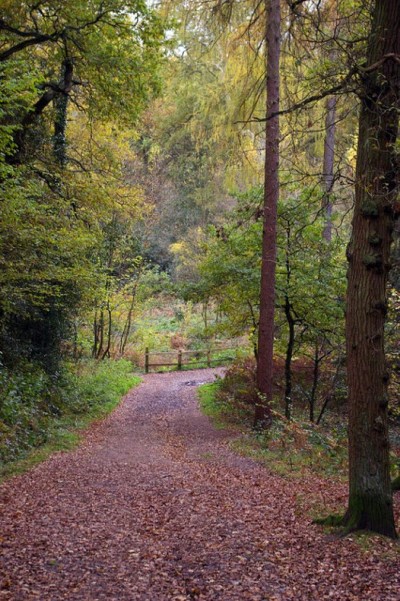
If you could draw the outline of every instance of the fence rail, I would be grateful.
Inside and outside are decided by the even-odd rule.
[[[231,361],[236,358],[235,352],[238,348],[230,347],[229,348],[190,350],[164,351],[150,351],[148,347],[145,350],[145,356],[144,361],[145,373],[149,373],[150,368],[172,367],[178,370],[182,370],[186,367],[192,367],[200,365],[205,365],[210,368],[213,363]],[[176,360],[161,361],[151,362],[151,356],[165,356],[176,357]],[[195,360],[185,361],[186,357],[193,355]],[[231,352],[229,356],[224,355],[220,355],[226,352]],[[220,356],[216,357],[217,353]]]

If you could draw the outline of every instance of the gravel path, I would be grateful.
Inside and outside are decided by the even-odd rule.
[[[316,478],[294,482],[270,475],[266,469],[248,459],[240,458],[227,449],[232,434],[215,430],[196,408],[196,384],[213,380],[216,369],[147,375],[142,385],[130,393],[123,404],[106,420],[90,429],[83,444],[74,452],[58,454],[26,474],[8,481],[0,487],[0,600],[181,601],[196,599],[207,601],[351,600],[400,601],[399,554],[395,544],[376,538],[372,551],[364,551],[349,538],[337,540],[324,534],[321,529],[311,525],[304,508],[315,502],[322,504],[328,497],[343,498],[345,490]]]

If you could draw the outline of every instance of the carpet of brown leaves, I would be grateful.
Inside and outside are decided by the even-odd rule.
[[[271,474],[261,465],[233,454],[227,447],[232,434],[215,430],[197,409],[195,383],[213,379],[214,370],[148,375],[141,386],[129,394],[123,404],[108,418],[90,429],[83,444],[74,452],[58,454],[26,474],[8,481],[0,487],[0,600],[79,601],[176,601],[195,600],[247,601],[325,600],[400,601],[399,574],[400,562],[397,544],[376,537],[368,540],[367,550],[351,538],[336,539],[312,524],[305,508],[330,502],[344,503],[346,489],[315,477],[294,482]]]

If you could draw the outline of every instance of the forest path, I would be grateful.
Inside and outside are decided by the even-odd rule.
[[[233,433],[216,431],[196,407],[196,384],[213,380],[216,369],[146,375],[141,386],[133,390],[113,414],[90,429],[83,444],[73,452],[56,455],[30,472],[6,482],[0,488],[0,600],[176,601],[193,600],[213,601],[360,600],[400,601],[399,556],[394,552],[387,555],[388,543],[375,543],[374,551],[366,554],[352,540],[327,537],[302,510],[311,502],[321,502],[330,495],[343,496],[345,490],[316,478],[294,482],[269,474],[265,468],[250,460],[239,457],[227,449]]]

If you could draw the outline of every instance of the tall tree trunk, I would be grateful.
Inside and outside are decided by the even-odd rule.
[[[279,195],[279,180],[278,176],[279,158],[279,118],[277,114],[279,107],[280,26],[280,0],[267,0],[267,29],[266,33],[267,49],[267,88],[265,168],[264,199],[264,211],[261,280],[259,332],[258,340],[257,377],[257,386],[260,396],[256,405],[254,421],[256,427],[265,427],[269,425],[272,419],[270,405],[273,394],[273,359],[275,283],[276,257],[277,206]]]
[[[326,241],[330,243],[332,236],[332,191],[334,180],[334,163],[335,133],[336,105],[337,101],[335,96],[327,98],[326,105],[325,134],[324,147],[323,170],[323,177],[324,193],[322,201],[322,205],[325,215],[325,224],[323,232],[323,236]]]
[[[285,265],[286,269],[286,288],[284,310],[289,332],[286,350],[285,367],[285,417],[289,420],[291,419],[292,407],[292,363],[295,339],[295,320],[292,311],[292,307],[289,296],[290,291],[292,271],[291,266],[291,227],[287,222],[286,231]]]
[[[394,203],[399,187],[395,145],[398,132],[400,101],[400,2],[396,0],[376,0],[368,45],[367,64],[363,72],[356,174],[356,186],[352,236],[348,251],[349,260],[346,329],[346,343],[349,397],[349,505],[344,520],[348,529],[369,529],[391,537],[396,536],[393,514],[392,496],[389,469],[389,451],[387,413],[388,401],[388,375],[384,351],[384,327],[387,308],[387,285],[390,262],[391,237],[394,225]]]

